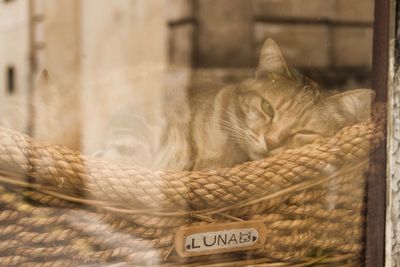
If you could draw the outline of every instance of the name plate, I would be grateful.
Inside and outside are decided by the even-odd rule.
[[[175,236],[175,248],[178,254],[182,257],[186,257],[206,255],[249,250],[262,248],[266,240],[266,229],[265,224],[259,221],[248,221],[246,222],[211,224],[199,226],[187,227],[183,227],[178,230]]]

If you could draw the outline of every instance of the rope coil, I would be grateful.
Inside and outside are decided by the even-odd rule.
[[[254,263],[283,262],[287,261],[307,264],[326,253],[335,254],[319,260],[328,266],[336,262],[332,259],[353,258],[357,263],[363,252],[365,197],[365,176],[369,166],[368,157],[370,152],[383,143],[385,136],[385,114],[381,111],[370,121],[344,128],[331,138],[320,139],[312,144],[295,149],[287,150],[274,157],[258,161],[243,163],[232,168],[191,172],[185,171],[152,171],[137,167],[131,167],[93,159],[61,146],[50,146],[8,129],[0,128],[0,203],[2,211],[0,215],[0,265],[53,266],[68,266],[117,262],[129,262],[136,264],[173,264],[188,265],[198,263],[239,262],[245,259]],[[172,249],[175,231],[182,226],[257,219],[263,221],[267,227],[267,241],[263,248],[248,255],[238,253],[196,257],[184,260],[179,258]]]

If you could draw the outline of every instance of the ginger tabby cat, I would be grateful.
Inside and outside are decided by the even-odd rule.
[[[120,115],[115,121],[104,149],[96,154],[101,158],[139,165],[153,169],[196,170],[227,167],[246,161],[261,159],[275,154],[285,149],[297,147],[310,143],[318,138],[333,136],[340,128],[368,119],[371,102],[374,97],[374,91],[367,89],[358,89],[335,94],[322,89],[314,82],[288,67],[276,43],[269,39],[264,43],[255,77],[238,84],[223,88],[217,92],[201,94],[190,101],[190,117],[187,121],[181,118],[185,114],[168,114],[166,120],[155,123],[148,122],[139,115],[132,115],[132,112]],[[130,120],[129,124],[123,123],[119,124],[118,120]]]

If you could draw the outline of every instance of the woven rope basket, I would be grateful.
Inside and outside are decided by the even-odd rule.
[[[50,146],[36,141],[26,136],[0,127],[0,206],[0,266],[96,266],[114,263],[125,263],[117,266],[179,266],[247,266],[358,266],[362,263],[364,247],[365,184],[370,164],[368,159],[370,152],[382,144],[385,137],[384,112],[379,112],[372,120],[342,129],[332,138],[320,139],[313,143],[297,149],[287,150],[272,158],[243,164],[227,169],[190,172],[184,171],[150,171],[145,169],[114,164],[93,159],[61,146]],[[262,248],[245,252],[236,252],[185,258],[178,257],[173,245],[176,231],[183,226],[204,225],[253,220],[262,221],[266,227],[266,241]]]

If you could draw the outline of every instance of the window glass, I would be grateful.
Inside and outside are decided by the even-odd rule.
[[[385,104],[375,100],[377,94],[372,88],[373,0],[356,1],[332,0],[244,0],[108,1],[88,0],[48,1],[32,0],[9,6],[0,3],[0,40],[0,65],[6,66],[6,94],[0,95],[5,104],[19,85],[17,107],[25,107],[20,116],[0,110],[8,122],[21,120],[19,128],[4,123],[0,127],[0,231],[5,231],[0,240],[0,265],[35,266],[335,266],[361,266],[365,261],[366,219],[366,194],[368,177],[379,176],[370,155],[384,146]],[[7,66],[11,58],[16,66]]]

